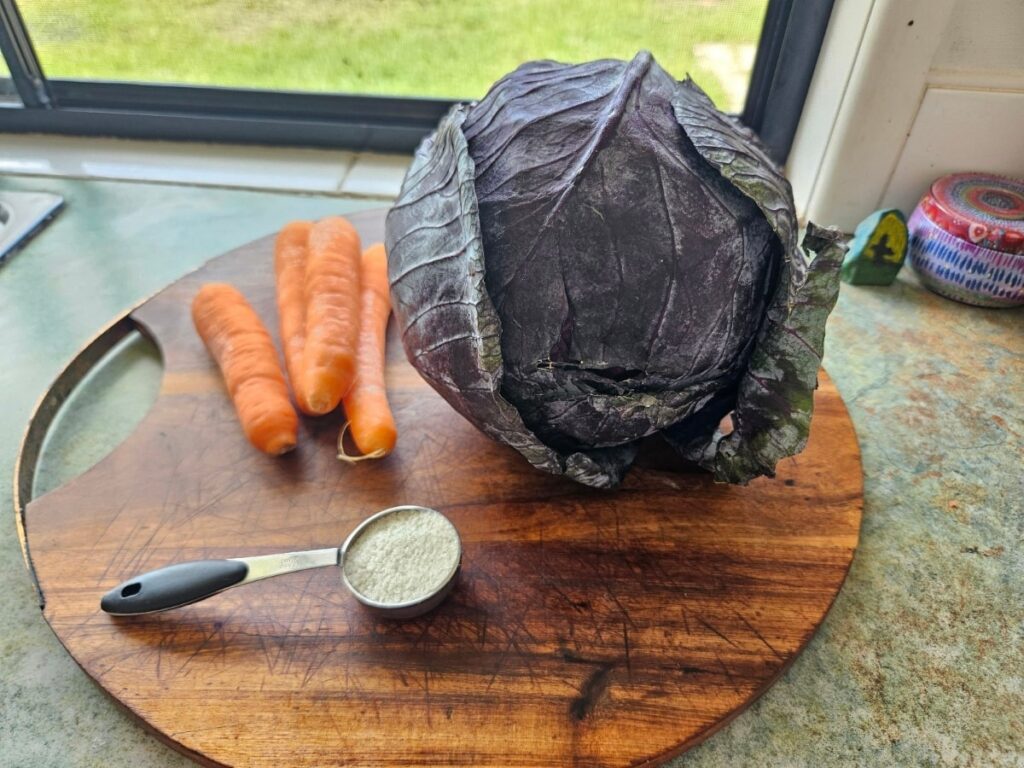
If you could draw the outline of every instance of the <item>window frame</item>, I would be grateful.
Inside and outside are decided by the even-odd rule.
[[[398,152],[411,152],[458,100],[326,93],[73,79],[46,78],[15,0],[0,0],[0,46],[22,104],[0,107],[0,132],[19,133],[31,132],[160,140],[181,140],[336,148]],[[761,137],[773,158],[782,165],[788,154],[835,0],[769,0],[744,110],[739,118]]]

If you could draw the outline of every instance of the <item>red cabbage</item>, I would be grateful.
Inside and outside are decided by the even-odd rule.
[[[843,250],[839,233],[810,226],[801,251],[790,187],[750,131],[719,111],[690,79],[678,83],[645,52],[630,62],[606,60],[571,66],[548,61],[527,63],[494,85],[479,103],[455,106],[418,150],[386,225],[393,304],[409,359],[430,384],[473,424],[495,439],[512,446],[539,468],[599,487],[615,486],[635,457],[638,440],[658,432],[686,458],[714,472],[719,480],[742,483],[773,472],[778,459],[801,451],[806,441],[827,316],[835,302]],[[723,439],[717,424],[730,412],[736,429]]]

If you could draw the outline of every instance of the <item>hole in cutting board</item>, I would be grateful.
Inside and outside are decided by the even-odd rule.
[[[31,497],[36,498],[78,476],[99,462],[132,433],[155,402],[163,375],[163,366],[160,352],[152,341],[136,331],[128,335],[107,353],[78,385],[64,403],[49,430],[40,454]]]

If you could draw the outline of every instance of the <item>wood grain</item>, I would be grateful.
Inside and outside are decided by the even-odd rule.
[[[166,289],[133,313],[163,351],[166,373],[156,405],[131,437],[89,472],[27,505],[25,526],[49,624],[86,673],[167,741],[205,764],[240,766],[616,766],[656,764],[697,743],[739,712],[776,679],[815,632],[843,582],[858,540],[862,496],[860,460],[855,435],[841,398],[823,374],[808,450],[779,466],[778,478],[740,487],[716,485],[706,476],[640,466],[617,493],[601,492],[534,471],[515,451],[489,441],[451,410],[407,365],[397,339],[390,339],[388,378],[400,435],[397,451],[384,462],[346,466],[333,459],[339,415],[304,421],[298,451],[280,460],[263,456],[246,443],[213,366],[189,324],[188,304],[200,282],[233,281],[275,329],[270,238],[226,254]],[[452,597],[431,615],[395,624],[374,619],[344,592],[335,569],[299,573],[243,587],[178,611],[133,619],[114,619],[99,611],[99,598],[109,587],[139,572],[181,560],[267,553],[334,545],[370,512],[403,502],[442,509],[460,529],[465,550],[463,571]],[[383,215],[380,211],[352,217],[366,241],[380,239]]]

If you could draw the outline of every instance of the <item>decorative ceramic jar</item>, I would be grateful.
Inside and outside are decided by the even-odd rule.
[[[910,238],[910,261],[925,286],[939,294],[969,304],[988,307],[1010,307],[1024,305],[1024,181],[982,173],[960,173],[943,177],[934,182],[914,211],[908,222]]]

